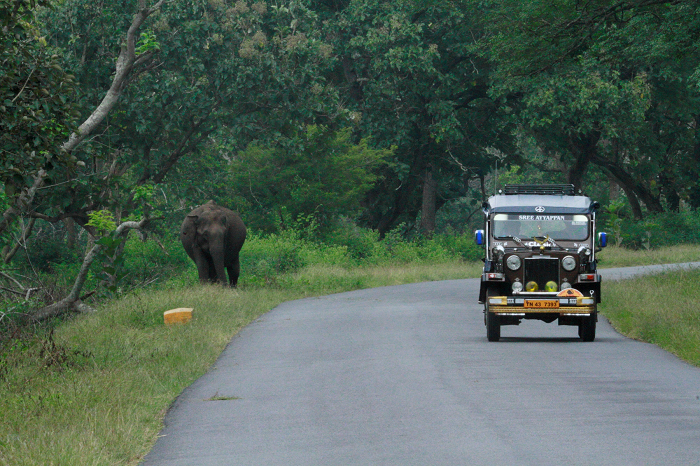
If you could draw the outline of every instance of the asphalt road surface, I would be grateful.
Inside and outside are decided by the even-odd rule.
[[[654,346],[620,337],[603,318],[599,319],[596,342],[584,343],[577,336],[577,328],[534,321],[502,328],[501,342],[487,342],[481,305],[477,304],[478,280],[456,280],[372,289],[284,303],[241,331],[228,346],[211,371],[185,390],[168,412],[160,439],[144,461],[143,466],[269,465],[700,465],[700,371]],[[602,270],[604,281],[658,270],[654,268]]]

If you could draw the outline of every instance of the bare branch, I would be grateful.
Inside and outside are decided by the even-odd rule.
[[[1,286],[0,285],[0,290],[17,295],[25,297],[25,293],[22,291],[18,291],[8,288]]]
[[[13,99],[12,102],[13,103],[18,99],[23,92],[27,85],[31,77],[36,70],[36,67],[34,67],[25,81],[24,85]]]
[[[44,320],[48,318],[58,316],[66,312],[73,310],[81,313],[94,311],[94,309],[80,301],[80,294],[88,275],[88,273],[92,264],[102,248],[102,244],[95,244],[86,255],[71,291],[66,298],[58,302],[45,307],[32,315],[31,318],[36,321]],[[139,221],[129,221],[121,223],[115,231],[116,236],[122,236],[132,229],[139,229],[144,228],[150,219],[144,218]]]
[[[8,274],[4,272],[0,272],[0,276],[1,276],[14,283],[22,290],[25,290],[25,287],[18,281],[15,278]]]
[[[27,210],[32,204],[37,191],[43,184],[47,175],[46,171],[42,169],[35,176],[33,185],[23,193],[18,196],[13,206],[11,206],[4,212],[1,220],[0,221],[0,233],[4,232],[22,211]]]
[[[10,262],[20,248],[26,246],[26,242],[33,229],[34,225],[36,221],[36,218],[30,218],[28,224],[23,228],[21,237],[17,239],[16,243],[12,249],[6,253],[2,259],[6,264]]]

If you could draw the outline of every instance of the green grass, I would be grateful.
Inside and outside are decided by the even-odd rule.
[[[479,277],[481,263],[437,258],[433,261],[425,260],[416,265],[402,263],[353,267],[317,264],[306,265],[275,277],[270,287],[244,283],[238,291],[216,287],[174,287],[141,291],[107,303],[95,313],[76,317],[58,325],[53,333],[36,333],[0,343],[0,465],[136,465],[154,444],[166,410],[181,391],[209,369],[230,339],[244,326],[281,302],[302,297],[372,287],[432,280]],[[605,283],[603,310],[616,327],[632,336],[657,343],[697,364],[700,321],[694,308],[698,292],[690,285],[700,278],[696,272],[681,272],[654,279],[652,287],[648,278],[623,284]],[[700,260],[700,247],[676,247],[652,252],[638,252],[609,248],[599,255],[606,267]],[[195,308],[191,323],[167,327],[163,323],[163,311],[181,307]],[[214,402],[220,399],[217,394],[207,401]]]
[[[333,266],[316,265],[307,267],[297,272],[291,273],[281,277],[278,281],[283,288],[303,290],[307,294],[321,295],[351,290],[418,282],[468,278],[475,278],[480,276],[482,263],[467,263],[456,261],[437,264],[402,265],[348,268]]]
[[[409,266],[403,265],[348,269],[334,266],[311,266],[279,278],[277,285],[285,289],[251,287],[232,290],[215,286],[154,290],[133,294],[111,302],[93,314],[80,316],[57,327],[55,333],[14,340],[0,350],[3,356],[0,366],[0,411],[3,415],[0,431],[0,465],[122,465],[137,464],[154,443],[167,408],[182,390],[207,371],[229,341],[240,329],[281,302],[302,297],[362,288],[478,275],[478,265],[455,262],[446,264]],[[193,320],[185,325],[164,326],[163,311],[180,307],[194,307]],[[208,402],[222,399],[214,395]]]
[[[696,366],[700,366],[700,313],[698,307],[700,300],[700,270],[681,271],[617,282],[606,282],[602,295],[603,301],[600,307],[601,312],[607,317],[615,329],[629,337],[654,344],[672,353]]]
[[[602,268],[624,267],[633,266],[670,263],[676,263],[700,261],[700,246],[696,245],[680,245],[676,246],[647,250],[643,249],[639,250],[633,250],[620,247],[609,246],[598,253],[599,265]]]
[[[267,290],[241,292],[213,287],[197,287],[183,290],[165,290],[133,295],[114,302],[94,314],[80,317],[57,328],[53,336],[30,341],[15,341],[16,348],[8,348],[0,370],[0,411],[4,414],[0,436],[0,465],[107,465],[136,464],[154,442],[166,409],[179,393],[207,370],[234,334],[242,327],[283,300],[294,297],[294,293]],[[168,326],[163,325],[163,311],[179,307],[194,307],[194,318],[189,324]]]

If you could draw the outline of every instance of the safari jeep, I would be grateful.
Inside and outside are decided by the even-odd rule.
[[[597,305],[601,299],[600,287],[601,279],[596,266],[596,211],[600,205],[588,197],[575,194],[573,185],[507,185],[503,191],[484,202],[485,229],[475,231],[477,244],[485,246],[485,257],[478,302],[483,303],[488,341],[499,341],[502,325],[519,325],[523,319],[533,319],[578,327],[578,335],[585,341],[594,341],[597,318]],[[598,233],[598,247],[606,246],[606,233]]]

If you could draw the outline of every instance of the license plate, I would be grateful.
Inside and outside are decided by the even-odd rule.
[[[559,308],[559,300],[533,300],[525,299],[524,302],[524,308],[544,309],[555,308]]]

